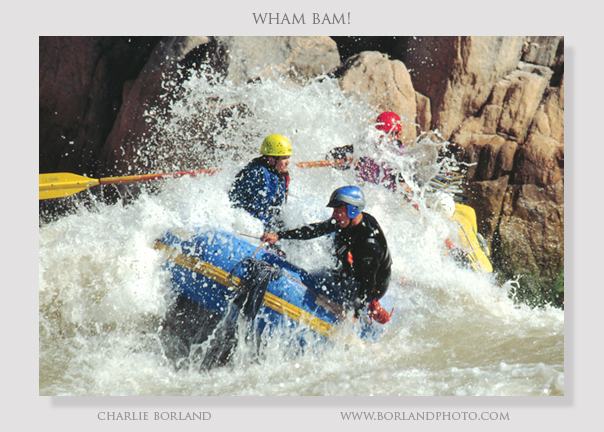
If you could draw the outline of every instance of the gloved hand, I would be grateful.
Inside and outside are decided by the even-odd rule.
[[[346,145],[348,146],[337,147],[329,151],[325,159],[332,159],[336,160],[347,159],[350,161],[348,162],[342,165],[337,166],[333,167],[340,170],[346,170],[350,168],[351,164],[352,156],[354,151],[352,145]]]
[[[381,324],[384,324],[388,322],[392,316],[394,307],[390,313],[389,313],[382,307],[378,301],[374,299],[368,306],[368,313],[369,317]]]

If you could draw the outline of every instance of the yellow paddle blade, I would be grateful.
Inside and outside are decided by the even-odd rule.
[[[70,173],[53,173],[49,174],[39,174],[39,200],[69,196],[96,185],[100,184],[99,180],[86,177]]]

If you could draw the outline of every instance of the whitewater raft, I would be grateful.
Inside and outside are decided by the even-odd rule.
[[[490,259],[490,251],[486,242],[482,235],[478,232],[477,219],[475,211],[472,207],[455,201],[464,201],[463,192],[461,186],[462,176],[460,173],[448,172],[441,172],[430,180],[430,185],[433,190],[439,191],[451,197],[451,203],[454,203],[454,212],[450,217],[458,226],[458,231],[459,239],[462,248],[467,255],[472,269],[479,273],[488,274],[493,274],[493,268]]]
[[[342,340],[346,343],[378,340],[384,329],[384,325],[372,322],[364,315],[356,323],[352,332],[347,331],[345,337],[338,326],[341,309],[330,296],[318,287],[312,275],[303,269],[294,265],[272,252],[251,243],[242,237],[225,231],[199,229],[192,232],[169,232],[156,242],[155,248],[167,252],[166,266],[170,272],[173,284],[178,295],[201,306],[202,313],[230,318],[229,309],[237,295],[256,287],[250,288],[250,279],[260,277],[250,272],[250,261],[278,270],[275,280],[269,282],[261,297],[261,306],[253,313],[254,327],[260,332],[279,330],[278,334],[291,336],[302,344],[310,337],[324,341]],[[387,294],[379,301],[389,312],[392,308]]]
[[[452,220],[457,223],[459,236],[463,248],[466,252],[470,260],[471,266],[476,272],[490,274],[494,271],[489,258],[490,252],[485,240],[478,231],[477,224],[477,220],[475,211],[472,207],[457,203],[455,205],[455,212],[452,217]]]

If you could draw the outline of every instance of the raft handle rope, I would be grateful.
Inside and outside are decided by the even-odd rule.
[[[253,257],[260,248],[260,246],[252,256],[244,258],[237,263],[229,275],[232,281],[233,274],[239,266],[243,266],[248,277],[244,282],[242,289],[236,292],[233,298],[233,303],[243,316],[250,320],[254,319],[263,302],[269,284],[278,279],[284,274],[283,269],[271,265],[262,260]]]
[[[265,242],[263,241],[258,247],[252,254],[250,257],[247,257],[241,260],[236,264],[228,275],[228,277],[233,286],[237,286],[233,279],[236,269],[241,265],[245,263],[246,264],[250,264],[250,265],[256,261],[260,261],[253,258],[257,252],[258,252]],[[245,281],[246,283],[250,281]],[[275,280],[277,279],[276,277]]]
[[[283,275],[291,279],[299,284],[318,299],[318,304],[329,310],[336,315],[341,316],[342,314],[342,308],[337,305],[332,301],[326,297],[316,293],[303,283],[297,279],[285,272],[283,272]],[[260,237],[253,236],[248,234],[240,233],[240,235],[256,239],[261,240]],[[265,243],[263,240],[260,245],[252,255],[252,258]],[[230,274],[231,279],[232,278],[232,274],[241,262],[235,266]]]

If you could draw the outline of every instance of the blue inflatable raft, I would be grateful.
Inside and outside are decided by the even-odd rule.
[[[223,318],[229,314],[229,307],[235,298],[249,288],[249,279],[259,275],[250,273],[249,259],[279,271],[262,291],[259,303],[253,313],[254,326],[259,332],[285,330],[302,344],[310,336],[326,341],[342,340],[342,333],[338,327],[340,308],[329,296],[318,289],[311,274],[281,258],[276,254],[256,246],[239,236],[228,232],[211,230],[197,230],[193,232],[181,233],[169,232],[156,242],[156,248],[167,252],[166,265],[170,272],[173,283],[179,295],[200,306],[207,313]],[[354,326],[354,331],[347,331],[344,340],[369,341],[378,339],[385,326],[370,321],[365,314]],[[379,301],[387,310],[392,309],[387,295]]]

